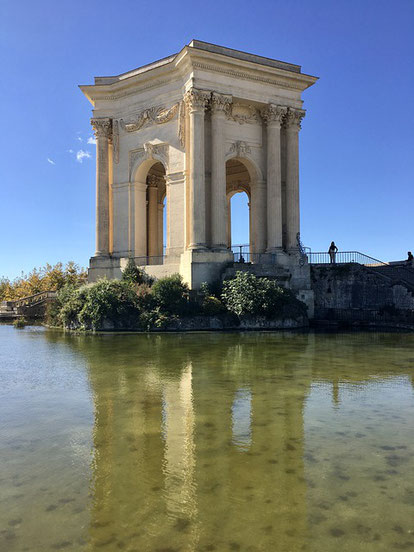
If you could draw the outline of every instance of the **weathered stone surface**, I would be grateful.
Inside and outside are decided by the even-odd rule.
[[[394,280],[376,271],[357,264],[347,264],[345,265],[320,265],[311,267],[311,278],[315,301],[315,319],[379,322],[400,323],[414,326],[414,287]]]

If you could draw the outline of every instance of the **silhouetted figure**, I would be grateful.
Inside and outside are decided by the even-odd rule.
[[[243,264],[244,262],[245,264],[245,260],[243,256],[240,256],[239,262]]]
[[[336,254],[338,250],[337,246],[335,245],[334,241],[332,241],[329,248],[328,252],[330,257],[330,262],[331,264],[335,264],[336,262]]]
[[[406,263],[408,266],[412,266],[414,265],[413,260],[414,262],[414,257],[411,251],[408,251],[407,255],[408,255],[406,262]]]

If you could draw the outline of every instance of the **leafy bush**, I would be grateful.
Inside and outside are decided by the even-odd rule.
[[[228,310],[240,317],[249,316],[264,316],[268,318],[279,318],[294,317],[306,314],[306,306],[300,301],[289,291],[279,286],[276,281],[265,278],[259,278],[250,273],[238,271],[233,279],[225,281],[223,285],[222,299]]]
[[[174,274],[173,275],[160,279],[153,284],[151,291],[155,302],[162,312],[172,314],[185,314],[188,309],[188,300],[189,288],[182,280],[181,274]]]
[[[214,296],[215,297],[220,298],[222,293],[223,287],[222,288],[223,285],[221,280],[217,280],[209,284],[206,282],[201,283],[199,293],[203,298]]]
[[[102,279],[95,283],[85,285],[78,289],[66,288],[59,293],[57,301],[61,306],[59,311],[58,318],[62,325],[69,328],[96,329],[104,328],[106,324],[116,327],[128,328],[133,327],[137,323],[139,315],[139,303],[137,293],[130,283],[123,281]]]
[[[164,313],[158,306],[149,311],[144,311],[140,314],[139,323],[141,328],[146,331],[149,331],[153,329],[165,329],[167,325],[177,319],[177,316]]]
[[[202,305],[203,313],[208,316],[215,316],[222,313],[226,311],[226,309],[222,302],[217,297],[213,296],[208,296],[204,298]]]
[[[13,323],[13,326],[18,329],[21,329],[25,327],[27,323],[26,319],[23,317],[21,318],[15,319]]]
[[[152,277],[147,274],[144,269],[137,267],[133,258],[129,258],[128,262],[122,274],[122,280],[132,283],[139,284],[143,284],[152,285],[153,281],[154,281]]]

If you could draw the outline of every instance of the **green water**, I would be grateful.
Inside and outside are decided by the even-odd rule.
[[[317,552],[414,550],[414,334],[388,333],[351,333],[337,334],[277,333],[72,336],[33,327],[20,330],[0,325],[0,551],[119,551],[153,552],[216,551]]]

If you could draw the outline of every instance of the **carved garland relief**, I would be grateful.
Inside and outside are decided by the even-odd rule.
[[[153,107],[146,109],[140,113],[133,119],[125,121],[121,118],[121,127],[128,132],[134,132],[146,126],[153,124],[161,124],[166,123],[172,120],[178,112],[179,107],[179,103],[178,103],[169,108],[161,107]]]
[[[239,123],[240,124],[250,123],[251,124],[258,122],[260,120],[257,109],[253,105],[249,104],[245,104],[237,102],[231,103],[231,105],[229,110],[227,114],[228,119]]]

